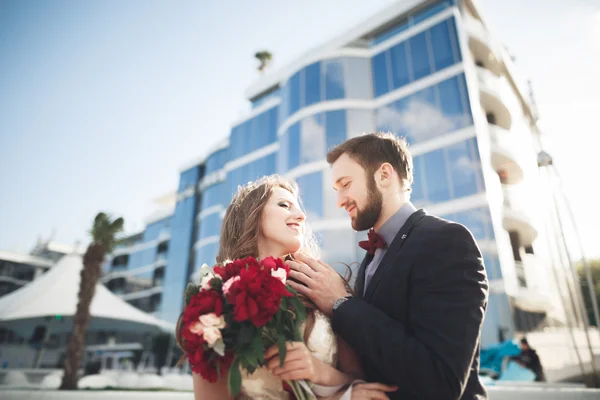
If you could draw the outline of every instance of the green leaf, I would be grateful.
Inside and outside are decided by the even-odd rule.
[[[241,385],[242,379],[240,370],[239,365],[239,360],[236,356],[233,361],[231,366],[229,370],[228,381],[228,388],[230,395],[234,397],[238,395],[241,389]]]
[[[299,324],[305,321],[306,317],[306,309],[304,305],[299,299],[299,298],[295,296],[290,298],[290,301],[293,308],[294,312],[296,315],[297,324]]]
[[[258,365],[263,365],[264,363],[264,353],[266,349],[263,347],[263,343],[262,338],[260,334],[256,334],[252,342],[252,352],[255,356]]]
[[[186,306],[188,305],[190,301],[193,296],[199,293],[199,287],[191,283],[188,283],[188,284],[185,291],[184,297]]]
[[[287,351],[286,346],[285,336],[282,334],[278,334],[278,338],[277,343],[279,351],[280,365],[280,367],[283,367]]]
[[[243,346],[251,343],[252,340],[256,333],[256,328],[252,325],[248,323],[243,323],[245,324],[242,324],[238,338],[238,344],[239,346]]]

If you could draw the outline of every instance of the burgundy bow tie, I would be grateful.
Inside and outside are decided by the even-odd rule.
[[[366,250],[369,255],[374,255],[376,249],[379,248],[383,249],[387,247],[386,243],[382,236],[377,233],[371,228],[368,232],[368,240],[359,242],[359,246],[365,250]]]

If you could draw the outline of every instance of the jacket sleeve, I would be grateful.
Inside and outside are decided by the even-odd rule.
[[[441,228],[422,243],[411,270],[408,318],[409,326],[391,318],[379,309],[359,299],[353,298],[343,303],[333,314],[333,327],[361,356],[369,360],[390,383],[399,386],[399,392],[423,399],[459,399],[464,391],[478,344],[488,296],[488,284],[480,252],[470,232],[461,225],[452,223]]]

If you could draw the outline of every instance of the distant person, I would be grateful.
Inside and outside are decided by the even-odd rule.
[[[520,354],[511,358],[513,360],[523,367],[529,369],[535,373],[535,382],[545,382],[546,380],[541,363],[540,359],[535,349],[531,348],[526,338],[525,337],[520,340],[520,344],[521,352]]]

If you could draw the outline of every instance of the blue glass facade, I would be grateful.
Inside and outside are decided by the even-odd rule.
[[[171,215],[148,224],[143,232],[130,238],[116,248],[114,256],[104,266],[105,273],[102,280],[110,290],[119,295],[131,304],[147,312],[160,314],[162,302],[162,285],[167,264],[171,225]]]
[[[454,17],[445,20],[375,55],[371,61],[373,73],[372,77],[374,96],[378,97],[399,88],[460,62],[461,58]]]
[[[441,1],[426,8],[406,15],[404,19],[399,23],[387,29],[373,37],[370,42],[370,46],[375,46],[389,39],[426,20],[431,17],[436,15],[445,10],[456,3],[455,0],[449,1]]]
[[[181,173],[178,193],[180,196],[177,202],[171,224],[172,228],[168,261],[168,267],[165,273],[163,285],[163,299],[161,313],[161,318],[175,323],[181,311],[183,303],[183,294],[192,266],[191,254],[190,250],[194,242],[195,230],[196,210],[198,201],[196,188],[200,178],[201,168],[196,166]]]
[[[432,139],[438,136],[471,126],[473,122],[469,102],[464,75],[460,74],[394,101],[376,110],[376,130],[393,132],[407,139],[410,145]]]
[[[280,121],[284,121],[289,117],[301,109],[320,102],[344,99],[368,99],[372,97],[372,92],[368,81],[349,79],[349,77],[358,75],[369,76],[369,59],[348,57],[324,60],[314,63],[293,74],[284,84],[281,91],[281,102],[279,115]]]
[[[228,154],[228,159],[233,160],[251,152],[273,143],[277,140],[277,108],[272,108],[233,128],[231,132],[229,149]]]
[[[282,134],[279,141],[279,151],[277,161],[277,172],[283,174],[303,164],[317,161],[321,161],[325,158],[327,151],[347,138],[347,115],[351,110],[337,110],[313,114],[295,123]]]
[[[485,191],[477,144],[477,140],[474,138],[413,157],[414,180],[411,197],[413,202],[418,206],[439,203],[479,193]]]

